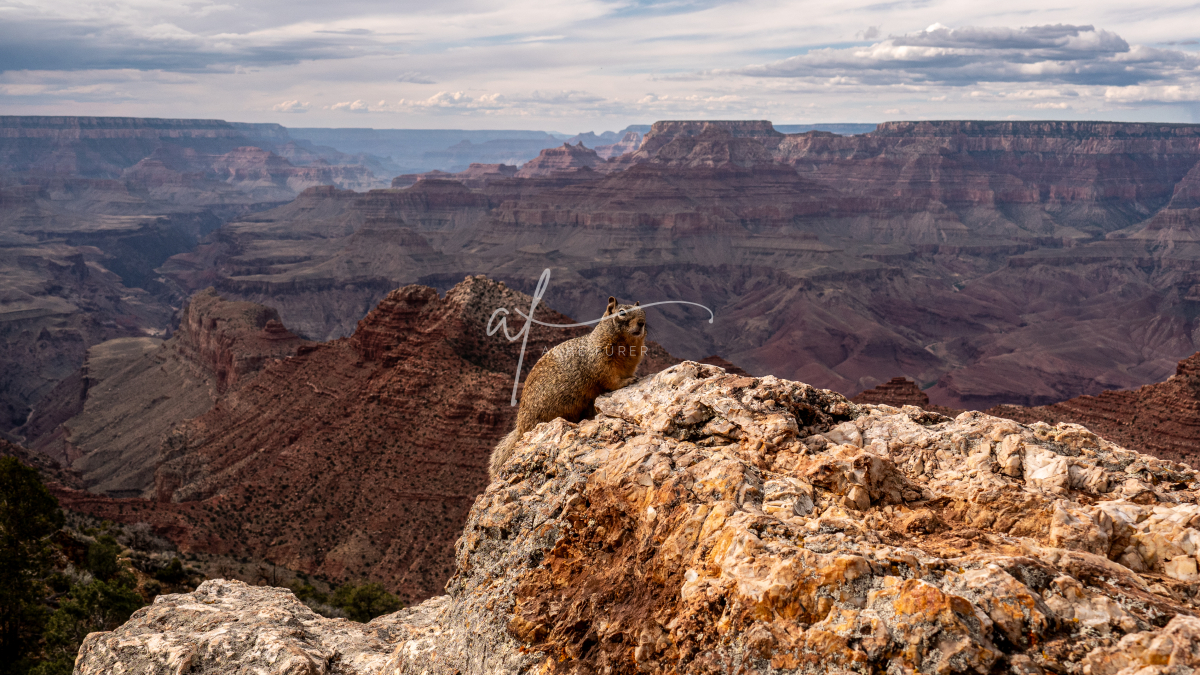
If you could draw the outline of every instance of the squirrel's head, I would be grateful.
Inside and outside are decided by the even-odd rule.
[[[644,310],[640,308],[640,301],[630,305],[619,305],[614,297],[610,296],[604,317],[615,317],[610,319],[617,331],[636,339],[644,338],[647,330]]]

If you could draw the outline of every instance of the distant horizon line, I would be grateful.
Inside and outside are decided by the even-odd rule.
[[[571,137],[588,133],[601,134],[610,132],[619,133],[634,127],[649,127],[658,122],[736,122],[759,121],[771,123],[772,127],[875,126],[892,123],[945,122],[1014,123],[1050,123],[1061,124],[1084,123],[1134,125],[1160,125],[1178,127],[1200,126],[1200,122],[1132,121],[1120,121],[1109,119],[1030,119],[934,118],[892,119],[875,122],[832,122],[776,122],[772,120],[759,118],[726,118],[716,119],[694,118],[663,118],[652,122],[632,123],[624,127],[596,131],[597,127],[584,131],[572,133],[549,129],[508,127],[486,128],[442,127],[378,127],[356,126],[291,126],[276,122],[244,122],[222,118],[190,117],[146,117],[130,115],[10,115],[0,114],[0,128],[9,120],[29,120],[34,119],[57,120],[75,119],[104,120],[137,120],[171,122],[199,122],[266,127],[273,126],[293,130],[384,131],[475,132],[495,133],[510,132],[538,132],[553,136]]]

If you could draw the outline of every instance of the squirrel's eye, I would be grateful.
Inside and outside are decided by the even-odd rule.
[[[625,310],[619,310],[617,314],[622,319],[626,317],[626,313]]]

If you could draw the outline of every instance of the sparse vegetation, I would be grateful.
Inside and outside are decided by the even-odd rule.
[[[323,593],[307,581],[297,579],[289,586],[298,599],[320,614],[331,618],[344,617],[360,622],[366,622],[379,616],[397,611],[403,607],[402,603],[379,583],[369,582],[358,585],[350,583],[341,586],[331,593]]]
[[[169,586],[176,590],[188,590],[194,574],[176,558],[165,564],[160,550],[168,543],[154,536],[147,526],[118,527],[105,521],[98,528],[82,525],[77,514],[67,519],[35,470],[12,458],[0,458],[0,675],[70,675],[81,643],[89,632],[112,630]],[[129,544],[138,545],[140,550],[126,550]],[[155,550],[154,557],[144,553]]]

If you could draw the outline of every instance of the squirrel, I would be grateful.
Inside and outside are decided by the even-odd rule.
[[[594,402],[599,395],[623,387],[636,381],[634,374],[647,349],[644,344],[647,329],[644,309],[640,309],[640,301],[630,305],[619,305],[611,295],[603,318],[589,334],[562,342],[541,357],[530,371],[522,392],[515,429],[502,439],[492,452],[489,465],[489,479],[494,481],[514,451],[522,436],[539,424],[561,417],[570,422],[578,422],[595,416]]]

